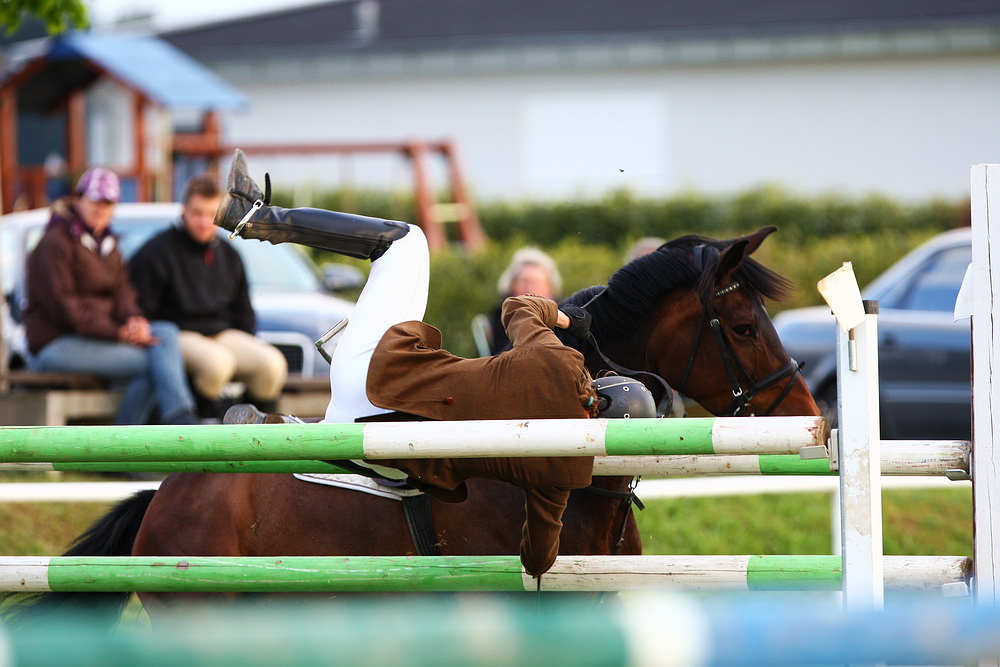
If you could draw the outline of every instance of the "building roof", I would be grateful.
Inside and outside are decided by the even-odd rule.
[[[70,33],[26,45],[14,54],[2,81],[8,81],[36,66],[45,82],[28,93],[26,100],[42,106],[95,75],[95,69],[106,73],[147,96],[153,103],[169,108],[234,110],[244,108],[248,102],[245,96],[213,72],[170,44],[156,37],[125,35],[99,35],[84,33]]]
[[[199,57],[231,56],[324,49],[351,50],[418,50],[430,48],[478,48],[588,41],[629,40],[654,38],[672,40],[840,34],[854,32],[885,32],[986,26],[1000,26],[1000,3],[992,0],[786,0],[535,0],[526,3],[506,0],[337,0],[323,3],[164,32],[161,36],[176,46]]]

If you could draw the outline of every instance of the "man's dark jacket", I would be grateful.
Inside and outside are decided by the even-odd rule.
[[[207,244],[197,243],[181,226],[172,226],[153,237],[134,255],[129,264],[132,281],[138,293],[140,306],[150,320],[166,320],[176,323],[180,329],[213,336],[226,329],[238,329],[255,334],[255,316],[250,302],[248,285],[241,257],[230,244],[217,237]]]

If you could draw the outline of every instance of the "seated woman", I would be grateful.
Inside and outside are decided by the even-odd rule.
[[[168,424],[193,424],[199,422],[193,412],[194,400],[186,383],[176,324],[164,321],[148,321],[141,310],[110,224],[120,197],[119,179],[111,170],[95,167],[84,173],[71,196],[54,202],[51,217],[40,240],[26,261],[27,304],[24,316],[25,331],[30,353],[29,366],[36,371],[96,374],[112,382],[127,382],[115,424],[146,424],[154,407],[158,405],[161,421]]]
[[[430,419],[583,418],[597,414],[598,399],[580,353],[561,344],[551,329],[557,326],[574,330],[588,326],[584,312],[562,313],[554,302],[534,295],[509,299],[503,310],[504,324],[515,345],[509,354],[478,359],[459,358],[442,349],[440,331],[421,321],[427,302],[429,259],[426,241],[420,228],[398,222],[309,208],[284,209],[267,205],[259,189],[247,174],[244,155],[237,150],[229,177],[228,190],[214,222],[244,237],[275,242],[296,242],[372,261],[371,274],[331,360],[331,399],[323,422],[344,423],[397,410]],[[561,518],[571,489],[590,485],[593,457],[551,457],[547,458],[475,458],[379,461],[385,474],[410,478],[419,486],[442,491],[453,502],[464,498],[464,480],[475,477],[503,480],[520,487],[526,495],[526,520],[522,535],[521,560],[527,572],[536,578],[550,568],[558,552]],[[264,415],[247,409],[240,421],[263,421]]]
[[[489,346],[491,354],[499,354],[510,346],[511,340],[507,334],[502,319],[503,302],[509,297],[532,294],[557,301],[562,288],[562,278],[554,260],[546,253],[536,247],[525,247],[516,251],[512,257],[511,261],[498,280],[497,287],[501,299],[489,314]]]

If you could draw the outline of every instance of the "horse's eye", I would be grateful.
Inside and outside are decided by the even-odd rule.
[[[753,326],[748,324],[743,324],[739,325],[736,325],[732,328],[737,335],[749,338],[755,337],[756,332]]]

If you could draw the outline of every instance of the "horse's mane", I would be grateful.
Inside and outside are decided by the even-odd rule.
[[[565,302],[587,307],[593,318],[592,329],[601,340],[618,339],[634,333],[649,316],[658,302],[668,291],[680,288],[695,289],[703,299],[713,287],[713,280],[721,251],[732,244],[734,240],[716,240],[697,235],[687,235],[665,243],[655,251],[634,260],[617,270],[609,279],[607,287],[597,286],[586,288],[568,297]],[[791,282],[747,256],[735,273],[743,288],[760,297],[778,301],[788,297],[793,287]],[[702,270],[696,268],[693,258],[698,246],[705,246]]]

